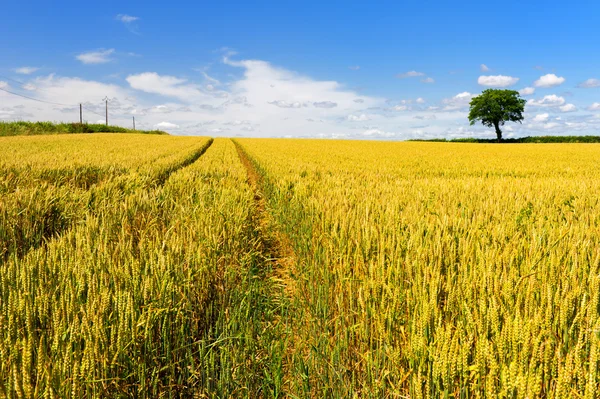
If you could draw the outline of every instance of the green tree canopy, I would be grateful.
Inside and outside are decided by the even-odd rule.
[[[521,123],[524,118],[522,114],[527,100],[521,98],[518,92],[513,90],[487,89],[482,92],[479,96],[473,98],[470,103],[470,111],[468,116],[471,126],[480,120],[482,124],[488,127],[494,127],[497,135],[498,142],[502,141],[502,132],[500,128],[508,121]]]

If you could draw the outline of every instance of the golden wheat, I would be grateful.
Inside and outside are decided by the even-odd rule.
[[[299,397],[553,397],[595,396],[598,388],[597,342],[599,335],[600,250],[598,197],[600,148],[583,145],[527,145],[509,146],[437,143],[384,143],[296,140],[238,140],[264,175],[270,204],[280,226],[292,239],[298,259],[295,274],[296,293],[290,300],[288,339],[294,343],[285,351],[286,362],[293,366],[285,381],[290,393]]]
[[[98,134],[93,135],[0,138],[0,397],[209,397],[534,398],[596,397],[599,386],[598,357],[600,334],[600,215],[598,200],[600,149],[592,145],[505,145],[237,139],[242,163],[231,140]]]

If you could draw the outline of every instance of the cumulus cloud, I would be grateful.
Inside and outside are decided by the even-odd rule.
[[[34,73],[40,69],[37,67],[32,67],[24,66],[26,67],[22,67],[16,68],[15,67],[14,72],[18,74],[29,75]]]
[[[413,70],[403,73],[397,74],[396,77],[401,79],[413,77],[418,77],[425,76],[425,73]]]
[[[566,104],[564,105],[559,107],[560,111],[563,112],[573,112],[578,110],[574,104]]]
[[[420,82],[430,84],[435,83],[435,80],[433,78],[429,77],[425,78],[420,80],[422,81]]]
[[[565,82],[566,79],[563,77],[558,77],[557,75],[553,74],[547,74],[543,76],[542,76],[537,80],[533,83],[535,87],[546,88],[554,87],[560,85]]]
[[[598,102],[596,102],[587,108],[587,109],[591,111],[600,111],[600,103]]]
[[[481,64],[480,67],[480,71],[483,72],[488,72],[490,69],[485,64]]]
[[[437,119],[436,115],[434,114],[428,114],[426,115],[418,115],[414,116],[414,119],[423,120],[433,120]]]
[[[165,130],[176,129],[180,128],[180,126],[176,124],[168,122],[163,121],[154,125],[154,129],[161,130]]]
[[[4,89],[8,88],[9,85],[8,84],[6,81],[0,81],[0,88]]]
[[[328,109],[337,107],[337,103],[329,101],[321,101],[319,102],[313,102],[313,105],[318,108],[324,108]]]
[[[349,121],[356,122],[367,121],[371,119],[366,115],[364,114],[357,115],[351,114],[349,115],[348,115],[346,119]]]
[[[303,104],[299,102],[289,102],[282,100],[277,100],[273,101],[269,101],[268,104],[274,105],[280,108],[302,108]]]
[[[471,99],[476,96],[468,92],[463,92],[458,94],[451,98],[447,98],[442,100],[443,107],[442,110],[445,111],[453,111],[463,109],[469,106]]]
[[[556,128],[560,126],[560,124],[556,122],[548,122],[543,125],[543,128],[548,130]]]
[[[214,97],[214,93],[208,94],[202,91],[200,86],[196,84],[190,83],[185,79],[175,77],[166,75],[160,75],[154,72],[145,72],[140,74],[130,75],[125,79],[132,88],[149,93],[158,94],[165,96],[178,98],[182,100],[201,102],[208,101]]]
[[[27,83],[34,86],[38,89],[37,98],[47,101],[54,102],[59,98],[61,103],[71,104],[86,103],[95,103],[99,105],[103,105],[102,98],[106,96],[111,99],[117,99],[111,104],[115,106],[133,102],[126,99],[132,94],[129,91],[116,84],[109,84],[77,78],[61,77],[52,74],[47,76],[36,78]]]
[[[101,50],[88,52],[77,55],[75,58],[84,64],[101,64],[110,62],[112,60],[110,56],[114,53],[115,49],[109,49],[105,50],[103,49]]]
[[[600,81],[599,79],[591,78],[585,81],[580,83],[577,87],[582,88],[595,88],[600,87]]]
[[[376,128],[372,128],[368,129],[363,132],[363,136],[377,138],[391,138],[397,136],[397,134],[380,129]]]
[[[426,128],[413,126],[416,120],[428,120],[425,133],[434,137],[443,136],[448,126],[466,123],[464,111],[473,95],[467,92],[458,94],[440,104],[434,104],[431,99],[425,104],[435,106],[436,115],[423,109],[424,100],[415,99],[391,104],[383,98],[359,94],[336,81],[315,79],[261,60],[233,60],[229,54],[223,60],[219,77],[212,80],[200,73],[191,78],[150,71],[127,75],[125,85],[109,84],[75,78],[49,76],[32,79],[26,82],[37,88],[30,96],[43,100],[74,105],[65,107],[29,101],[0,91],[3,118],[34,120],[78,121],[79,115],[78,103],[84,103],[84,120],[102,119],[105,104],[100,101],[106,95],[112,100],[109,104],[109,122],[130,127],[132,114],[136,116],[136,126],[141,129],[161,128],[175,134],[192,135],[251,135],[257,137],[291,136],[295,137],[410,138],[412,131]],[[402,112],[393,112],[392,105],[404,107]],[[368,123],[374,126],[361,126]]]
[[[523,96],[526,96],[531,95],[535,93],[535,88],[531,87],[526,87],[520,90],[519,89],[519,94]]]
[[[77,78],[59,77],[52,75],[34,78],[21,86],[31,92],[28,96],[54,104],[49,104],[32,101],[4,93],[0,99],[0,103],[11,109],[11,119],[34,120],[79,121],[79,103],[83,104],[83,118],[87,121],[93,121],[100,116],[104,116],[104,103],[100,100],[106,95],[112,100],[109,104],[110,121],[115,121],[112,117],[118,115],[125,121],[125,125],[129,126],[131,111],[135,109],[135,99],[131,98],[128,90],[117,85],[109,84]]]
[[[506,87],[511,86],[515,84],[519,81],[519,78],[509,76],[499,75],[493,76],[480,76],[478,79],[478,84],[483,86],[498,87]]]
[[[394,110],[397,111],[406,111],[410,109],[407,105],[397,105],[391,108]]]
[[[548,121],[549,117],[549,115],[548,113],[544,113],[542,114],[538,114],[533,118],[533,122],[544,122]]]
[[[420,97],[418,98],[414,101],[418,104],[424,104],[426,101],[422,98]]]
[[[546,95],[541,99],[537,100],[533,99],[528,101],[527,105],[533,106],[546,107],[555,107],[559,106],[564,105],[566,101],[563,97],[554,94],[550,95]]]

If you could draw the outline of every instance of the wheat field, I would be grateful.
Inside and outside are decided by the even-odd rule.
[[[597,398],[600,327],[600,149],[592,144],[479,144],[260,139],[219,139],[137,135],[97,134],[0,138],[0,398],[194,397],[205,398]]]

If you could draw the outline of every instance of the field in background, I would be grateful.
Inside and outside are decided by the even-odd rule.
[[[0,137],[11,136],[43,135],[64,134],[89,133],[129,133],[166,135],[167,133],[162,131],[156,130],[147,131],[130,129],[121,127],[102,124],[74,123],[33,122],[20,121],[18,122],[0,122]]]
[[[600,150],[590,144],[506,145],[253,139],[238,140],[131,135],[59,136],[0,138],[0,397],[68,397],[171,396],[222,397],[411,397],[594,398],[599,387],[598,364],[600,332],[600,214],[598,200]]]
[[[501,141],[504,143],[600,143],[600,136],[591,136],[531,136],[516,138],[505,138]],[[446,142],[469,143],[496,143],[497,139],[466,138],[448,139],[442,138],[444,139],[414,139],[409,141],[422,142]]]

